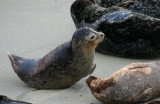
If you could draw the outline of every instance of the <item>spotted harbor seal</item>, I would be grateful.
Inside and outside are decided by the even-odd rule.
[[[85,27],[89,27],[94,29],[94,30],[103,32],[106,36],[106,38],[97,46],[96,50],[99,52],[106,54],[110,54],[124,57],[135,58],[155,58],[160,57],[160,44],[160,34],[159,36],[160,30],[160,19],[148,16],[140,13],[134,12],[131,11],[118,6],[113,6],[106,8],[100,6],[93,0],[77,0],[72,4],[71,9],[71,15],[74,22],[77,28]]]
[[[73,35],[72,40],[61,45],[40,59],[27,59],[14,55],[8,54],[10,60],[12,65],[15,72],[22,81],[26,83],[30,86],[39,89],[55,89],[66,88],[74,84],[82,78],[93,72],[95,68],[95,64],[93,64],[95,49],[98,43],[99,43],[103,40],[104,36],[104,34],[100,32],[97,32],[92,29],[88,28],[81,28],[76,31]]]
[[[128,10],[132,10],[131,11],[140,13],[145,14],[149,16],[155,17],[156,18],[160,18],[160,0],[94,0],[94,2],[95,2],[99,5],[103,7],[107,7],[106,8],[113,6],[122,6],[127,7]],[[130,4],[132,5],[128,5],[128,3]]]
[[[9,98],[6,96],[0,95],[0,104],[32,104],[30,103],[18,101],[13,100]]]
[[[151,100],[159,96],[160,94],[160,61],[154,61],[156,62],[144,63],[134,63],[127,66],[116,72],[108,78],[97,78],[93,76],[90,76],[86,81],[86,82],[95,98],[96,98],[101,101],[108,104],[128,104],[143,103]],[[145,104],[153,104],[155,103],[154,102],[159,102],[154,104],[158,104],[160,103],[160,101],[152,101],[152,103],[150,102]]]

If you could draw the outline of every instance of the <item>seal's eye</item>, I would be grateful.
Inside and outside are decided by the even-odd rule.
[[[90,37],[90,40],[94,40],[95,38],[94,34],[93,36],[92,34]]]
[[[94,37],[93,35],[90,39],[92,39],[90,40],[94,39]]]

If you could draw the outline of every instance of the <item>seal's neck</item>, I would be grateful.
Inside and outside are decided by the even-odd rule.
[[[74,55],[80,57],[94,57],[95,51],[95,47],[94,49],[90,47],[85,46],[83,47],[76,47],[72,48],[73,50]]]
[[[94,58],[94,57],[96,45],[94,45],[92,46],[89,42],[88,44],[78,45],[80,44],[76,42],[78,41],[73,41],[73,38],[70,44],[70,45],[72,48],[72,53],[74,54],[72,54],[75,59],[78,59],[76,58],[81,59],[87,61],[92,60],[93,62]]]

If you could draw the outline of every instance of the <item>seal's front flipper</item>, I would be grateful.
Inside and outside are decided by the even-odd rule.
[[[93,64],[91,68],[91,70],[90,74],[92,74],[94,71],[96,67],[96,64]]]
[[[127,1],[117,6],[122,7],[126,9],[130,7],[130,6],[135,4],[135,2],[133,1]]]
[[[7,54],[9,58],[11,63],[14,70],[16,71],[16,70],[20,63],[24,61],[25,59],[21,57],[14,55],[13,55],[8,52],[7,53]]]
[[[135,100],[138,102],[145,102],[151,99],[152,95],[152,88],[149,88],[145,90],[137,96]]]

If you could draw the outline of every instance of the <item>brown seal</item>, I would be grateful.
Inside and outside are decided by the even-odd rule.
[[[151,100],[159,96],[160,94],[160,61],[155,61],[157,62],[143,63],[134,63],[127,66],[118,71],[112,75],[108,78],[97,78],[93,76],[90,76],[86,81],[86,82],[90,89],[93,95],[99,100],[105,103],[110,104],[128,104],[143,103]],[[148,104],[152,104],[151,102],[149,103],[145,103]]]
[[[95,68],[95,64],[93,64],[95,49],[98,43],[99,43],[103,40],[104,36],[104,34],[100,32],[97,32],[92,29],[84,27],[85,28],[78,29],[74,34],[71,41],[65,43],[59,46],[55,49],[40,59],[26,59],[19,57],[15,55],[8,54],[10,60],[14,70],[21,80],[26,83],[30,86],[39,89],[54,89],[65,88],[69,87],[74,84],[82,78],[93,72]]]

